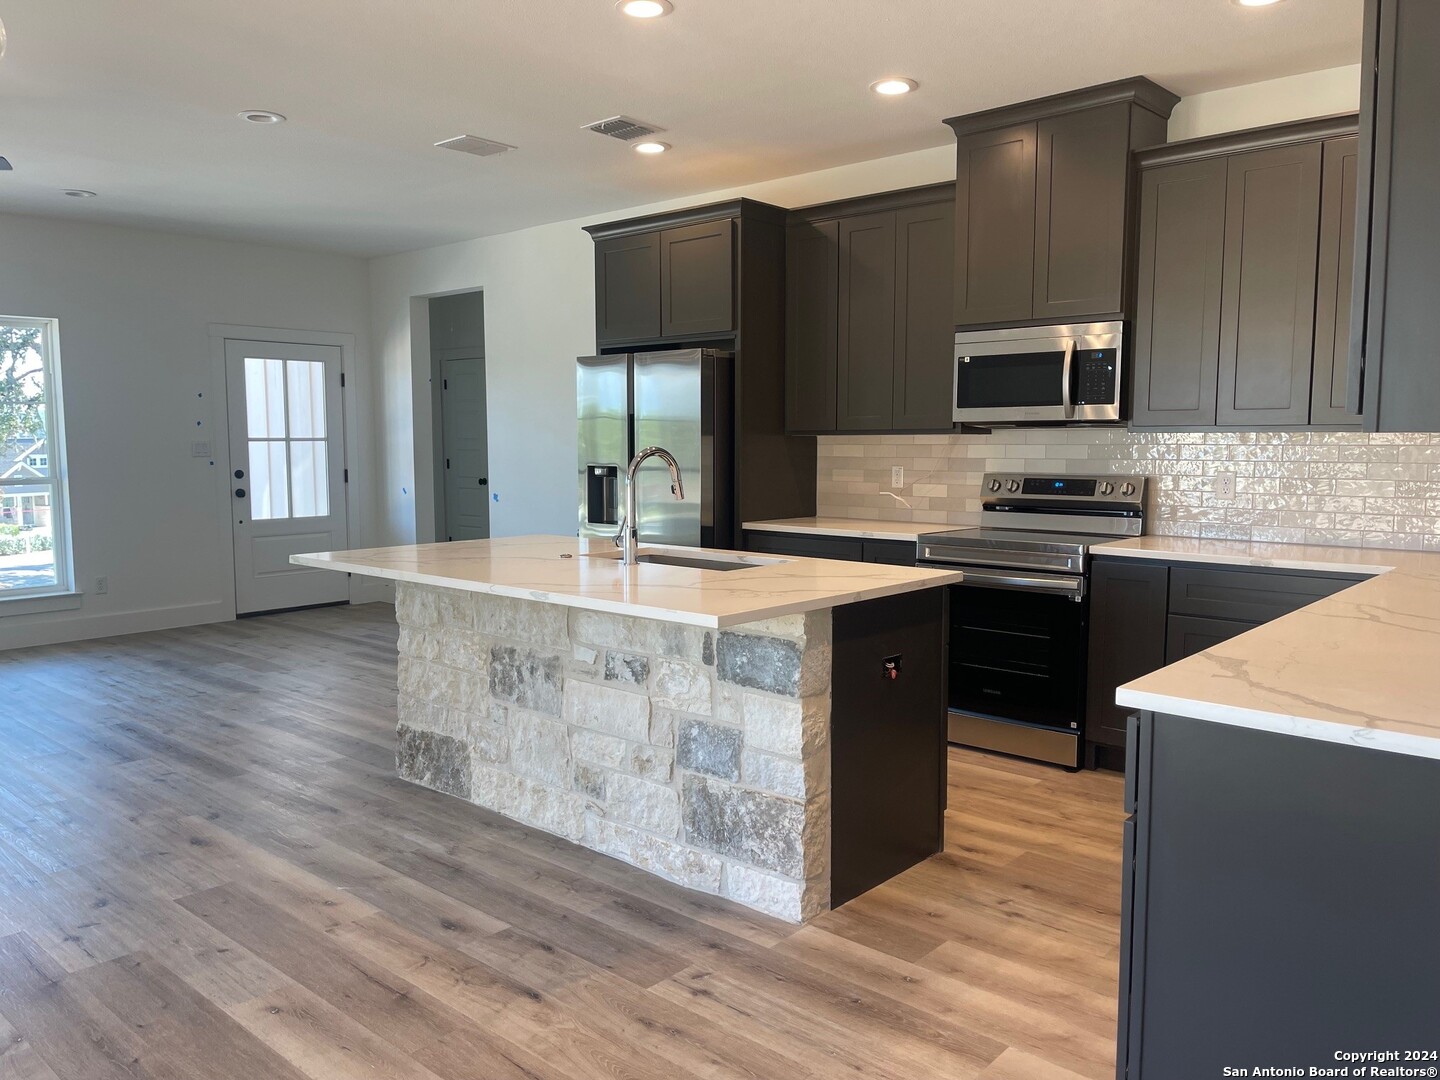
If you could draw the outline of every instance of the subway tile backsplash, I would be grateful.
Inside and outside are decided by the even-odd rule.
[[[1133,473],[1150,477],[1149,532],[1160,534],[1275,542],[1440,550],[1440,434],[1370,434],[1343,432],[1146,432],[1096,429],[1015,429],[987,435],[837,436],[819,438],[818,513],[827,516],[861,517],[960,526],[979,522],[981,476],[988,471],[1025,471],[1035,473]],[[1221,500],[1217,491],[1217,473],[1235,474],[1235,497]],[[904,487],[890,494],[892,466],[904,467]]]

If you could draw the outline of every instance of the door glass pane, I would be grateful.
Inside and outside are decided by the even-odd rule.
[[[245,384],[248,433],[250,438],[281,438],[285,437],[284,364],[283,360],[246,357],[245,362]]]
[[[290,444],[291,456],[291,486],[293,501],[293,517],[322,517],[328,515],[327,448],[325,442],[318,441],[295,441]]]
[[[283,441],[256,441],[249,442],[250,515],[255,521],[290,517],[289,504],[286,445]]]
[[[289,399],[289,435],[293,438],[324,438],[327,434],[325,428],[325,401],[324,364],[318,361],[304,361],[288,360],[286,365]]]

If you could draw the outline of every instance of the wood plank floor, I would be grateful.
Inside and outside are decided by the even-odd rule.
[[[1027,1080],[1113,1077],[1121,825],[1121,780],[951,750],[947,852],[800,930],[664,883],[627,866],[393,777],[395,633],[391,608],[374,605],[293,613],[219,625],[0,655],[0,1080],[359,1078],[518,1080],[868,1077]]]

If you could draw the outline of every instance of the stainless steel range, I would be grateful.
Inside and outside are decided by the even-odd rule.
[[[1083,739],[1089,601],[1087,581],[1091,545],[1144,533],[1146,478],[1135,476],[1039,476],[996,472],[983,477],[981,526],[922,535],[917,544],[917,564],[962,570],[964,583],[952,587],[950,602],[950,739],[954,742],[1078,768]]]

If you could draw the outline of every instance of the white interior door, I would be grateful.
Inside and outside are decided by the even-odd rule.
[[[342,395],[342,350],[336,346],[226,340],[227,397],[230,439],[231,493],[237,614],[244,614],[345,601],[350,593],[347,575],[290,565],[291,554],[347,548]]]
[[[445,512],[446,538],[450,540],[489,539],[489,507],[487,409],[484,360],[476,358],[442,360],[442,433],[445,473]]]

